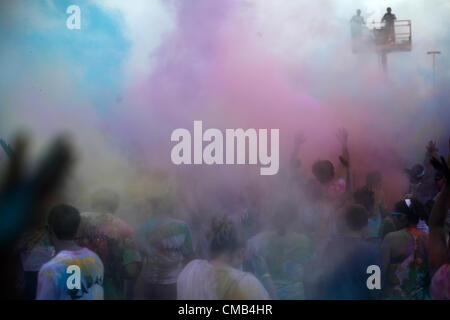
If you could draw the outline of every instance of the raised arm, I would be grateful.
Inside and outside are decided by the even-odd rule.
[[[0,145],[4,151],[6,153],[8,157],[11,157],[13,152],[12,148],[2,139],[0,139]]]
[[[428,143],[427,147],[426,145],[426,152],[424,160],[424,167],[430,167],[432,166],[430,160],[433,158],[439,159],[439,155],[438,154],[439,150],[436,146],[436,142],[435,142],[431,140]]]
[[[428,250],[429,260],[431,274],[438,270],[441,265],[447,262],[447,246],[444,228],[446,218],[450,204],[450,173],[449,168],[444,158],[442,156],[440,161],[435,158],[431,158],[431,163],[435,169],[440,171],[444,174],[445,184],[442,190],[438,196],[432,209],[429,221],[430,236],[429,237],[429,246]]]
[[[346,129],[345,128],[341,128],[337,133],[337,137],[342,147],[342,153],[340,157],[339,155],[339,159],[341,163],[344,167],[346,171],[346,194],[348,195],[352,195],[353,193],[353,183],[351,171],[350,158],[348,148],[348,133]]]
[[[391,240],[392,234],[387,234],[384,238],[381,245],[380,249],[380,253],[381,259],[380,257],[381,265],[381,276],[382,288],[384,288],[387,283],[388,276],[390,264],[391,262]]]
[[[300,132],[295,135],[294,141],[294,145],[293,150],[291,156],[291,165],[293,170],[297,170],[300,167],[301,163],[299,155],[300,154],[301,146],[306,140],[303,134],[303,133]]]

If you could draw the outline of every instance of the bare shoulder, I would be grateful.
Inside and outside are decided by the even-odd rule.
[[[383,243],[391,243],[400,237],[401,237],[401,235],[399,231],[394,231],[387,234],[386,235],[383,240]]]

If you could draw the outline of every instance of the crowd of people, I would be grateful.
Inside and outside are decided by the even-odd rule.
[[[151,299],[367,299],[450,299],[450,252],[449,245],[450,223],[450,173],[448,162],[440,155],[433,141],[426,147],[425,161],[405,172],[410,182],[402,197],[393,205],[387,203],[384,192],[383,171],[372,171],[367,174],[365,185],[354,186],[347,131],[343,129],[337,135],[343,150],[339,158],[340,178],[331,160],[318,160],[309,168],[303,168],[300,155],[301,135],[296,139],[290,169],[280,190],[285,196],[262,215],[256,199],[240,202],[242,214],[238,219],[232,217],[237,212],[220,212],[202,220],[202,227],[208,224],[208,232],[202,232],[189,217],[182,217],[161,198],[154,196],[147,198],[148,220],[134,228],[115,214],[120,206],[120,195],[105,187],[91,194],[89,211],[83,212],[68,203],[54,204],[62,185],[62,178],[73,162],[70,149],[64,141],[57,141],[40,167],[28,176],[23,169],[25,143],[19,139],[10,150],[10,167],[0,189],[1,237],[0,253],[2,257],[3,298],[42,299]],[[380,269],[380,288],[368,288],[368,268],[374,266]],[[71,265],[80,268],[79,286],[73,284]],[[249,224],[250,219],[265,222]],[[200,250],[198,243],[202,243],[207,250]]]

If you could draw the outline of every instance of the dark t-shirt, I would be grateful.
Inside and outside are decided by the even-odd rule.
[[[394,14],[390,13],[386,13],[383,17],[382,21],[385,21],[386,25],[389,26],[393,26],[395,19],[396,21],[396,16]]]
[[[380,266],[378,249],[372,244],[361,239],[345,236],[336,236],[329,242],[325,248],[324,255],[322,262],[325,266],[325,271],[322,278],[322,290],[323,299],[330,299],[334,300],[339,299],[371,299],[371,290],[368,289],[366,283],[370,274],[367,274],[367,268],[372,265]]]

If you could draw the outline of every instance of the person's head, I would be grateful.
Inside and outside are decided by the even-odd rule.
[[[359,8],[356,12],[359,17],[361,15],[361,11]]]
[[[395,224],[396,224],[397,229],[402,229],[411,226],[417,225],[421,216],[421,209],[420,202],[414,198],[412,199],[405,199],[398,202],[394,205],[394,209],[392,213],[391,213]]]
[[[373,212],[375,202],[374,193],[373,191],[366,187],[362,187],[355,192],[353,196],[354,198],[355,203],[362,206],[368,211],[368,212],[370,216]]]
[[[407,169],[406,172],[408,173],[409,177],[410,183],[415,184],[419,183],[422,181],[425,174],[425,169],[423,165],[421,164],[415,164],[411,169]]]
[[[343,219],[345,226],[348,231],[362,235],[364,231],[368,224],[368,219],[369,215],[367,211],[364,206],[357,204],[352,204],[347,206],[344,210]]]
[[[210,240],[210,251],[212,259],[220,259],[225,262],[234,267],[237,267],[242,264],[245,253],[245,241],[242,234],[238,229],[231,219],[224,215],[222,218],[214,218],[212,221],[208,236]]]
[[[119,206],[119,195],[115,192],[109,189],[100,189],[93,193],[91,200],[91,206],[94,211],[101,213],[109,213],[113,214]]]
[[[312,171],[317,180],[322,184],[326,184],[330,182],[334,179],[334,175],[335,173],[333,164],[328,160],[319,160],[314,163],[312,167]]]
[[[369,172],[366,176],[366,186],[367,186],[369,190],[375,190],[380,188],[381,186],[382,180],[382,176],[380,172],[376,170],[376,171]]]
[[[48,228],[51,242],[54,243],[59,240],[59,241],[68,240],[74,240],[81,220],[80,212],[74,207],[69,205],[61,204],[51,208],[48,219]]]
[[[391,13],[392,11],[393,10],[389,7],[385,10],[387,10],[387,13]]]

